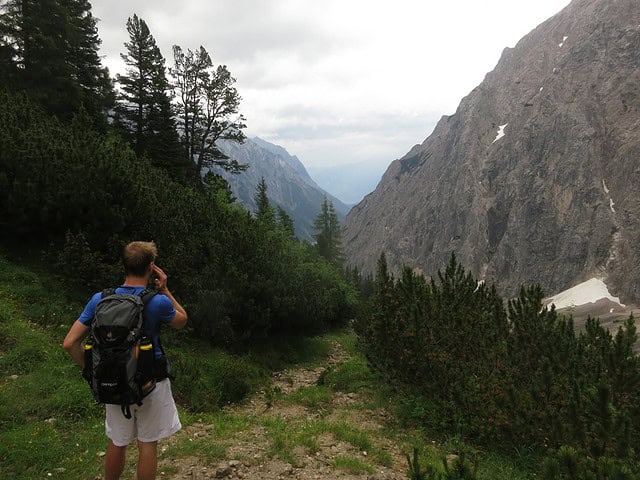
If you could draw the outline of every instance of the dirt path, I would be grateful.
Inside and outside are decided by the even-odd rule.
[[[215,424],[196,422],[184,428],[181,432],[159,447],[159,478],[189,480],[221,479],[310,480],[322,479],[367,480],[398,480],[406,478],[406,460],[399,447],[384,434],[386,412],[372,405],[368,394],[363,391],[348,393],[339,392],[322,385],[324,375],[350,359],[348,353],[336,342],[325,364],[321,366],[294,368],[274,373],[270,386],[243,404],[226,409]]]

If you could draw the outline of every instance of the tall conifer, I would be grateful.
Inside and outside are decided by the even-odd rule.
[[[341,227],[333,203],[327,200],[326,196],[324,196],[320,212],[314,221],[314,228],[316,232],[313,237],[316,241],[316,246],[318,254],[330,262],[338,265],[342,265],[344,258],[342,247],[342,242]]]
[[[139,156],[148,155],[154,163],[168,171],[173,177],[182,180],[186,178],[189,165],[180,144],[168,92],[170,88],[166,75],[165,61],[145,21],[135,14],[127,20],[127,31],[129,35],[129,41],[125,43],[126,52],[120,55],[127,66],[126,74],[117,76],[117,81],[120,87],[116,109],[116,123]]]
[[[269,225],[275,225],[275,212],[269,201],[267,193],[267,187],[265,179],[262,177],[256,188],[255,200],[257,208],[256,213],[258,220]]]
[[[292,239],[295,238],[295,226],[294,221],[282,207],[278,205],[277,209],[278,223],[282,230],[288,234]]]
[[[91,4],[85,0],[8,0],[0,4],[0,58],[3,62],[3,71],[15,75],[13,86],[23,90],[43,105],[48,111],[67,121],[81,106],[104,126],[105,113],[113,104],[113,89],[107,69],[102,66],[98,51],[101,42],[97,33],[96,19],[91,15]]]
[[[241,98],[235,86],[235,80],[225,65],[215,67],[207,50],[202,46],[195,52],[189,49],[185,51],[176,44],[173,48],[174,66],[171,70],[176,94],[179,125],[183,143],[189,159],[195,166],[197,180],[204,174],[206,169],[215,165],[233,173],[244,171],[248,167],[230,158],[220,150],[217,142],[221,140],[243,143],[246,137],[242,130],[246,127],[244,116],[238,112]]]

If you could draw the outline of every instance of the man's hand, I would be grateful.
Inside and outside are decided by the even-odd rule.
[[[155,273],[156,277],[154,281],[156,289],[161,293],[165,293],[168,291],[167,284],[168,277],[164,271],[157,266],[158,265],[153,264],[152,268],[154,273]]]
[[[167,296],[171,301],[176,311],[176,315],[170,323],[171,326],[178,329],[184,327],[187,321],[187,314],[183,307],[180,305],[170,292],[167,286],[167,280],[168,278],[165,272],[154,264],[152,264],[152,268],[157,278],[154,280],[155,286],[158,292]]]

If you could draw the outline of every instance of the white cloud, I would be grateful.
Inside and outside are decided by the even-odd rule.
[[[101,0],[93,2],[94,14],[103,20],[99,24],[106,64],[114,74],[123,68],[119,55],[127,38],[125,20],[135,12],[147,22],[169,64],[172,44],[194,49],[203,44],[212,54],[215,62],[227,64],[238,82],[237,86],[243,98],[242,110],[248,121],[248,134],[263,136],[283,145],[307,164],[351,162],[367,155],[378,161],[388,155],[387,162],[404,154],[413,144],[422,142],[441,115],[452,113],[463,96],[480,83],[486,73],[494,67],[504,47],[511,46],[538,24],[568,4],[568,0],[486,0],[452,0],[448,2],[418,2],[414,0],[326,0],[322,2],[311,0],[185,0],[179,4],[165,0]]]

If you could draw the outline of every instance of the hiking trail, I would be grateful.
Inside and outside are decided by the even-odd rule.
[[[406,478],[407,465],[405,456],[398,442],[393,441],[385,426],[390,417],[381,407],[375,406],[366,390],[346,393],[322,386],[324,376],[330,371],[339,367],[352,358],[338,342],[333,341],[330,354],[321,366],[307,366],[291,368],[273,373],[269,386],[240,405],[232,405],[224,409],[217,424],[208,424],[204,421],[195,421],[171,438],[159,444],[158,478],[176,480],[240,479],[290,480],[342,479],[347,480],[400,480]],[[175,455],[176,448],[187,452],[193,446],[192,454]]]

